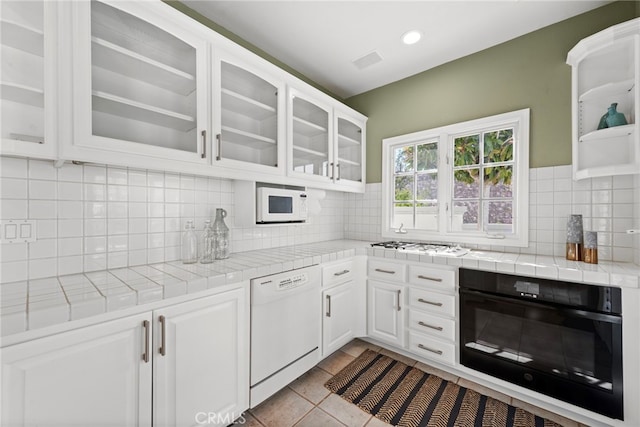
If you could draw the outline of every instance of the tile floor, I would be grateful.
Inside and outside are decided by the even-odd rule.
[[[363,427],[386,427],[390,426],[336,395],[331,393],[324,387],[324,383],[344,367],[367,348],[386,354],[409,365],[420,369],[510,404],[517,406],[558,423],[566,427],[585,427],[577,422],[517,400],[505,395],[407,357],[357,339],[351,342],[322,361],[316,366],[257,407],[245,413],[245,426],[252,427]]]

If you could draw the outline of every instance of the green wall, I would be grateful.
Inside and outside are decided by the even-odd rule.
[[[367,125],[367,182],[381,182],[381,141],[385,138],[524,108],[531,108],[530,139],[530,166],[535,167],[571,164],[571,69],[565,62],[568,51],[581,39],[610,26],[640,16],[640,8],[636,1],[619,1],[493,47],[399,81],[347,99],[346,103],[369,117]]]

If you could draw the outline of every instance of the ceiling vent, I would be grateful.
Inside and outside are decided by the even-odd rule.
[[[354,65],[360,70],[362,70],[374,64],[379,62],[383,59],[377,51],[374,51],[365,55],[353,61]]]

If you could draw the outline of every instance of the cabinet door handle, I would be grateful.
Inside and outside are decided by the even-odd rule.
[[[400,311],[401,309],[400,298],[401,300],[401,290],[397,290],[396,292],[397,298],[397,311]]]
[[[395,274],[395,271],[387,270],[376,268],[375,271],[378,272],[389,274]]]
[[[330,162],[329,167],[331,169],[330,174],[331,174],[329,178],[332,180],[334,179],[335,173],[335,164]]]
[[[442,282],[443,280],[444,279],[432,277],[421,275],[416,276],[421,279],[433,281],[438,282]]]
[[[341,164],[337,163],[336,164],[337,173],[336,180],[340,180],[341,179],[340,176],[341,175],[340,170],[340,165]]]
[[[146,363],[149,363],[150,358],[149,345],[150,323],[147,319],[142,322],[143,327],[145,331],[144,336],[144,352],[142,356],[142,360]]]
[[[436,354],[441,355],[444,353],[440,350],[433,349],[425,346],[421,344],[418,344],[418,346],[419,348]]]
[[[158,319],[161,325],[161,344],[159,348],[159,353],[163,356],[167,355],[166,354],[166,321],[165,316],[160,315]]]
[[[433,329],[438,331],[442,331],[443,329],[443,327],[427,324],[421,321],[420,321],[417,323],[421,326]]]
[[[326,317],[331,317],[331,297],[332,296],[328,295],[326,297],[327,306]]]
[[[344,270],[343,271],[334,273],[334,276],[341,276],[350,272],[351,271],[346,269]]]
[[[202,136],[202,151],[201,158],[205,159],[206,157],[206,130],[202,130],[201,134]]]
[[[217,151],[216,160],[219,161],[221,160],[221,135],[219,132],[216,136],[217,144]]]
[[[444,304],[440,302],[435,302],[426,300],[421,298],[418,299],[419,302],[435,306],[440,307]]]

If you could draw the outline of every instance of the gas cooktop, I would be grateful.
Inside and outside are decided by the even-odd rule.
[[[458,245],[451,245],[430,243],[395,241],[387,241],[370,244],[373,247],[381,247],[387,249],[394,249],[400,252],[407,253],[433,255],[452,256],[457,257],[462,256],[470,252],[470,249],[464,248]]]

